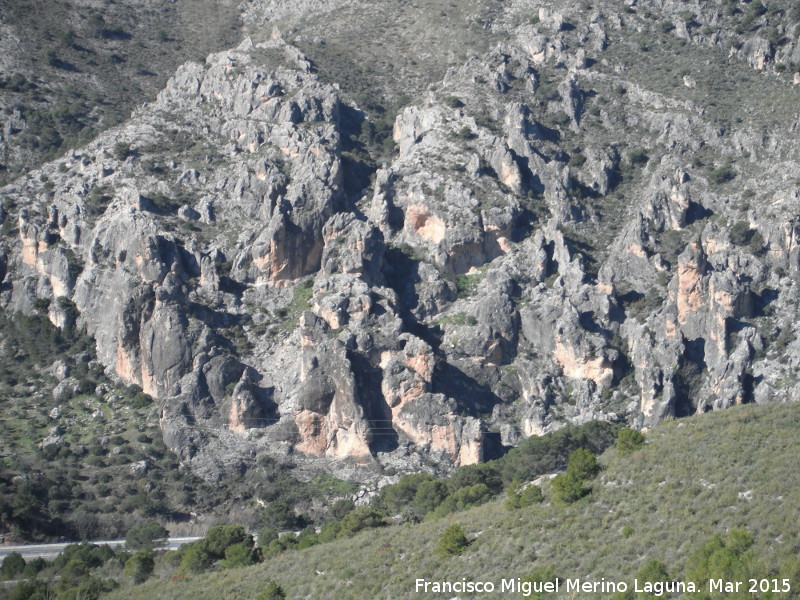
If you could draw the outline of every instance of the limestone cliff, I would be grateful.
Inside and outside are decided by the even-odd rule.
[[[661,60],[654,53],[632,61],[629,38],[636,31],[650,32],[665,53],[678,40],[678,58],[701,51],[716,59],[723,37],[712,43],[684,22],[656,33],[637,10],[607,13],[568,3],[560,13],[515,2],[491,17],[492,46],[451,64],[432,85],[414,90],[399,106],[378,165],[375,117],[325,72],[322,39],[310,51],[302,34],[289,41],[260,21],[297,20],[282,2],[254,2],[244,15],[252,33],[238,47],[180,67],[154,101],[137,108],[127,122],[3,187],[2,304],[6,310],[36,311],[36,299],[50,299],[49,318],[60,327],[73,318],[96,340],[98,358],[109,373],[157,398],[165,439],[184,461],[209,480],[247,466],[263,454],[286,456],[299,464],[364,479],[382,467],[443,469],[478,462],[525,437],[591,419],[623,420],[644,428],[662,419],[749,402],[797,400],[796,288],[800,271],[798,241],[800,88],[767,67],[794,54],[754,40],[742,44],[723,65],[730,78],[763,75],[764,93],[791,111],[759,113],[760,97],[707,104],[708,84],[698,72],[669,89],[647,75]],[[359,4],[303,3],[310,35],[320,14]],[[712,19],[703,4],[694,19]]]

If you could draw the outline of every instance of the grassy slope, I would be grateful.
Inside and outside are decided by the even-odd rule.
[[[440,580],[475,579],[498,581],[504,577],[523,576],[539,565],[553,565],[560,577],[631,579],[637,570],[651,557],[666,563],[673,578],[683,577],[689,554],[710,536],[743,525],[756,536],[756,551],[766,564],[776,565],[796,551],[797,528],[800,521],[800,474],[794,467],[800,441],[796,424],[800,415],[800,405],[762,407],[748,405],[709,415],[662,424],[649,434],[649,445],[629,457],[620,457],[612,450],[604,456],[605,467],[590,497],[566,508],[545,504],[510,512],[499,501],[434,522],[369,531],[343,541],[282,555],[263,565],[173,581],[156,580],[134,589],[119,590],[111,598],[214,599],[252,599],[270,578],[280,581],[290,598],[397,598],[426,597],[413,592],[413,580],[418,577]],[[473,541],[462,556],[442,561],[433,551],[443,531],[452,521],[462,524]]]

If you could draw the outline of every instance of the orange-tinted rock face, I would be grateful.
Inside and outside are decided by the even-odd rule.
[[[444,239],[446,234],[446,224],[442,219],[434,215],[429,214],[429,210],[424,204],[412,204],[406,209],[405,230],[430,242],[439,243]]]
[[[370,456],[371,433],[369,424],[365,418],[353,374],[353,370],[345,349],[338,340],[330,340],[324,334],[320,338],[322,320],[308,311],[302,316],[303,330],[303,354],[300,367],[300,383],[293,418],[297,431],[295,449],[306,454],[331,458],[366,458]]]
[[[697,311],[703,303],[703,291],[701,285],[702,275],[700,261],[694,256],[684,262],[679,262],[678,267],[678,284],[676,301],[678,309],[678,318],[680,323],[684,322],[688,314]]]
[[[556,361],[563,370],[567,377],[582,379],[590,379],[600,386],[608,386],[613,378],[613,369],[611,364],[605,356],[593,357],[579,356],[571,344],[557,336],[554,357]]]
[[[395,418],[407,403],[429,392],[435,363],[432,348],[423,341],[407,335],[407,342],[403,350],[396,352],[387,351],[382,354],[380,365],[384,372],[381,388],[382,393]]]
[[[71,282],[67,256],[64,248],[51,247],[47,242],[46,234],[39,232],[37,228],[29,226],[21,220],[20,225],[21,257],[23,263],[45,277],[49,284],[54,298],[68,295],[71,290]],[[60,327],[63,323],[53,323]]]
[[[245,412],[244,407],[241,403],[238,398],[234,398],[231,404],[228,417],[228,428],[232,431],[241,434],[245,433],[247,428],[245,418]]]
[[[339,421],[334,414],[325,415],[307,410],[302,410],[294,415],[294,421],[298,431],[298,441],[295,445],[295,449],[306,454],[336,459],[345,458],[365,458],[371,456],[369,447],[367,426],[365,422],[360,423],[352,422],[346,424]]]
[[[304,453],[319,456],[324,456],[328,449],[330,439],[329,436],[329,425],[325,416],[308,410],[302,410],[295,415],[294,420],[298,430],[299,441],[295,446],[297,450]]]
[[[131,356],[129,351],[123,347],[121,340],[118,344],[115,367],[114,368],[117,375],[127,382],[140,384],[141,380],[140,374],[136,366],[138,360]]]
[[[466,465],[477,464],[483,460],[483,446],[480,439],[469,439],[462,442],[459,453],[458,462],[457,464],[461,466]]]
[[[319,260],[322,248],[322,241],[318,240],[309,247],[304,248],[301,252],[297,247],[297,242],[289,239],[284,235],[278,235],[269,242],[268,251],[254,258],[254,265],[267,276],[268,280],[275,282],[294,279],[305,275],[309,267]]]
[[[445,453],[456,466],[479,463],[483,457],[483,437],[477,422],[466,422],[461,418],[451,413],[438,414],[433,420],[420,418],[418,413],[424,413],[427,408],[418,404],[434,401],[434,397],[427,395],[405,405],[404,409],[395,416],[394,425],[416,444],[429,449],[429,451]]]

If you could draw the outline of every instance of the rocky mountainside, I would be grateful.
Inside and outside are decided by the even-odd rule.
[[[6,311],[34,312],[45,300],[52,323],[85,327],[107,372],[157,398],[165,442],[182,460],[209,481],[246,468],[262,455],[286,458],[309,470],[328,469],[351,479],[370,479],[383,470],[443,470],[480,461],[531,435],[594,419],[623,420],[643,428],[665,419],[750,402],[782,402],[798,399],[798,343],[793,333],[800,259],[800,141],[800,7],[790,2],[581,2],[398,2],[390,9],[367,2],[253,0],[241,5],[246,37],[238,46],[180,66],[154,100],[138,106],[129,119],[82,146],[15,179],[2,188],[1,302]]]

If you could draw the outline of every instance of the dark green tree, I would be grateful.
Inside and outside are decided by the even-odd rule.
[[[47,567],[47,561],[40,557],[36,557],[27,563],[23,572],[23,576],[26,578],[33,578],[40,572]]]
[[[269,503],[265,508],[262,515],[263,521],[263,525],[271,527],[279,531],[296,528],[298,519],[292,507],[288,502],[281,500],[276,500]]]
[[[48,583],[37,579],[27,581],[23,581],[17,584],[10,593],[9,600],[48,600],[54,596]]]
[[[126,159],[132,152],[130,144],[120,141],[114,144],[112,151],[115,158],[122,161]]]
[[[22,555],[17,552],[13,552],[7,555],[0,566],[0,575],[5,579],[13,579],[24,571],[26,563]]]
[[[270,527],[263,527],[258,533],[257,540],[258,538],[258,546],[261,548],[265,548],[274,540],[278,540],[278,532],[274,528]]]
[[[181,550],[181,559],[179,567],[179,572],[184,573],[201,573],[208,569],[213,562],[212,558],[204,549],[200,541],[194,543],[185,545]]]
[[[46,48],[44,51],[44,58],[48,65],[52,66],[56,66],[60,63],[55,49],[51,48]]]
[[[432,476],[426,473],[404,474],[400,479],[397,484],[386,486],[382,489],[376,503],[377,507],[385,509],[388,514],[392,515],[400,513],[404,507],[408,505],[415,496],[420,485],[424,482],[435,480]]]
[[[128,532],[126,536],[126,548],[133,550],[141,550],[139,549],[151,550],[165,545],[168,539],[169,533],[162,525],[155,521],[147,521],[133,526]]]
[[[439,516],[443,516],[450,513],[464,510],[484,503],[491,499],[492,495],[491,490],[484,484],[480,483],[475,485],[462,488],[458,490],[446,498],[434,513]]]
[[[615,446],[616,450],[622,455],[626,455],[634,452],[643,446],[646,438],[641,432],[636,430],[626,428],[620,430]]]
[[[594,454],[590,451],[586,449],[577,449],[569,455],[567,472],[577,478],[583,480],[587,480],[592,478],[599,473],[600,467]]]
[[[437,552],[441,557],[446,558],[459,555],[468,547],[469,543],[464,530],[462,526],[457,524],[452,524],[444,532],[437,546]]]
[[[246,546],[251,549],[254,544],[252,535],[246,533],[245,529],[240,525],[219,525],[211,528],[203,539],[199,543],[207,554],[214,560],[223,559],[228,548],[236,544],[241,544]]]
[[[364,529],[379,527],[384,525],[384,514],[370,506],[363,506],[355,509],[346,516],[340,523],[339,537],[343,537],[350,536]]]
[[[260,551],[244,543],[237,543],[228,547],[225,552],[225,557],[220,564],[224,568],[233,568],[249,566],[260,562]]]
[[[567,472],[559,474],[552,480],[551,485],[553,493],[553,500],[558,504],[567,504],[572,503],[582,498],[588,494],[590,490],[584,486],[584,481]]]
[[[279,584],[273,580],[269,580],[262,591],[256,596],[256,600],[285,600],[286,596],[285,592]]]
[[[754,539],[745,529],[732,529],[725,538],[717,534],[708,540],[690,556],[688,563],[689,567],[686,579],[698,583],[700,589],[705,589],[704,583],[711,579],[721,579],[725,581],[746,581],[752,577],[757,578],[765,575],[759,568],[756,556],[752,550]],[[744,600],[751,597],[746,590],[736,593],[728,593],[724,597]],[[713,597],[703,592],[695,597],[704,599]]]
[[[133,579],[135,585],[141,584],[148,579],[153,572],[155,564],[152,552],[148,550],[142,549],[136,552],[126,561],[124,569],[125,574]]]
[[[352,501],[348,499],[339,499],[329,508],[328,516],[330,520],[341,520],[355,508],[355,507]]]
[[[544,498],[541,488],[537,485],[529,484],[525,486],[514,479],[509,486],[507,494],[508,494],[505,505],[509,509],[514,509],[523,507],[542,502]]]
[[[419,510],[422,515],[432,511],[437,508],[448,495],[448,488],[446,484],[440,481],[424,481],[420,484],[414,497],[410,503]]]

